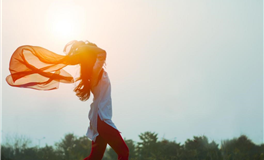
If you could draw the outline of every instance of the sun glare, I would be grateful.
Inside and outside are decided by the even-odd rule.
[[[65,1],[58,0],[51,3],[51,4],[47,12],[47,16],[46,23],[48,31],[51,34],[57,38],[62,39],[73,39],[79,35],[83,30],[83,28],[85,24],[85,15],[84,11],[81,6],[76,5],[73,1],[69,1],[65,0]]]

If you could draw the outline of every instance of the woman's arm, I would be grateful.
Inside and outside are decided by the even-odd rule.
[[[72,53],[66,56],[65,61],[66,64],[71,65],[75,65],[80,64],[83,60],[87,59],[91,59],[91,57],[95,57],[94,56],[98,58],[97,55],[100,55],[100,59],[106,58],[106,54],[105,50],[102,49],[98,47],[94,44],[90,43],[92,44],[86,44],[80,45],[76,51],[72,51],[75,53]]]
[[[105,63],[106,57],[106,52],[102,52],[102,53],[97,54],[97,58],[93,68],[92,78],[97,79],[100,72],[101,72],[102,68]]]
[[[91,54],[95,54],[96,58],[96,59],[95,63],[93,67],[92,80],[91,85],[96,85],[98,80],[99,75],[102,69],[104,64],[105,64],[106,56],[106,51],[100,48],[93,44],[88,44],[84,45],[79,48],[78,47],[78,51],[85,53]],[[84,56],[83,58],[85,58]]]

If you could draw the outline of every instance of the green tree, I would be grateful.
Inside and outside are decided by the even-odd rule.
[[[56,144],[59,155],[63,155],[63,160],[69,160],[82,159],[88,156],[91,150],[91,141],[86,137],[85,136],[78,138],[75,135],[71,134],[67,134],[61,142],[57,143]]]
[[[1,145],[1,160],[13,160],[10,158],[15,156],[13,155],[14,153],[13,148],[9,147],[5,145]]]
[[[260,146],[255,145],[251,140],[246,137],[248,136],[242,135],[238,138],[233,138],[232,140],[228,140],[222,141],[221,146],[221,151],[224,159],[227,160],[231,160],[235,159],[242,160],[257,160],[264,159],[263,154],[264,156],[264,149]]]
[[[209,143],[207,137],[205,136],[197,137],[195,135],[193,140],[188,139],[185,143],[184,146],[184,151],[182,155],[181,156],[182,159],[195,160],[221,160],[221,153],[219,149],[217,144],[213,141],[214,142]]]
[[[76,138],[77,137],[72,134],[66,134],[64,138],[64,139],[61,140],[61,142],[54,144],[56,145],[59,152],[59,154],[63,155],[63,160],[70,160],[74,158],[72,154],[70,154],[71,151],[74,146],[75,148],[74,142]]]
[[[160,155],[159,159],[162,160],[175,160],[180,159],[181,156],[183,151],[183,146],[182,146],[178,143],[177,143],[174,141],[169,141],[165,139],[162,139],[164,140],[158,142],[158,146],[160,154]]]
[[[6,142],[4,146],[2,144],[1,147],[1,154],[2,152],[1,159],[3,156],[3,159],[10,159],[15,160],[19,159],[23,160],[23,156],[28,147],[31,142],[31,140],[25,136],[21,136],[15,135],[13,137],[7,136],[5,140]],[[32,156],[34,156],[33,154]]]
[[[46,145],[45,147],[37,149],[39,150],[37,151],[39,160],[59,160],[63,159],[63,155],[51,146]]]
[[[131,140],[124,139],[130,151],[130,160],[223,160],[264,160],[264,144],[258,145],[255,144],[249,139],[245,135],[229,140],[222,141],[221,145],[221,149],[218,149],[218,145],[213,140],[210,144],[206,136],[196,137],[190,140],[189,138],[182,146],[174,141],[170,141],[165,139],[158,141],[157,133],[151,132],[140,133],[140,142],[136,143]],[[1,145],[1,159],[4,160],[81,160],[89,155],[91,148],[91,141],[86,137],[77,137],[72,134],[66,134],[64,138],[60,142],[56,143],[56,147],[45,145],[47,146],[41,148],[37,147],[29,147],[30,139],[21,136],[21,137],[16,136],[5,143]],[[116,153],[111,149],[107,149],[105,156],[102,160],[112,160],[117,159]]]
[[[31,148],[27,148],[23,149],[23,151],[16,155],[16,156],[15,160],[39,160],[41,159],[38,154],[38,150],[37,147],[29,147]]]
[[[69,151],[71,151],[70,153],[76,157],[78,159],[82,159],[86,157],[90,154],[92,145],[92,143],[86,136],[82,136],[75,140],[74,145],[74,147]]]
[[[139,142],[138,143],[136,149],[136,155],[138,160],[152,160],[157,159],[160,155],[160,153],[158,149],[158,138],[156,133],[154,132],[145,132],[140,134],[139,137],[141,141]]]
[[[135,147],[135,142],[133,140],[129,139],[128,140],[124,139],[124,140],[127,145],[129,149],[129,159],[132,160],[136,158],[135,148],[136,146]]]

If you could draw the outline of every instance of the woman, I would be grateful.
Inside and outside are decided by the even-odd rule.
[[[87,45],[83,42],[79,41],[74,44],[72,48],[73,55],[82,57],[80,64],[81,67],[79,80],[81,81],[77,87],[74,90],[77,96],[82,100],[87,100],[90,95],[90,89],[94,97],[89,114],[90,125],[86,134],[88,138],[92,140],[92,150],[89,156],[85,158],[85,160],[96,159],[94,160],[102,159],[107,143],[113,148],[118,155],[118,159],[122,160],[128,159],[128,148],[121,136],[119,132],[114,124],[111,119],[112,115],[111,88],[109,78],[107,72],[102,68],[105,62],[106,56],[106,52],[95,45],[96,44],[88,43]]]
[[[129,155],[129,151],[127,146],[113,122],[111,121],[112,115],[111,87],[108,75],[103,67],[106,57],[106,52],[93,43],[80,41],[72,41],[65,46],[64,51],[67,52],[67,56],[62,56],[40,47],[34,46],[22,46],[17,49],[11,57],[10,66],[10,70],[11,74],[6,79],[9,85],[17,87],[31,88],[39,90],[49,90],[58,88],[58,82],[73,83],[73,77],[61,68],[67,65],[73,65],[80,64],[80,77],[75,81],[79,81],[79,83],[74,90],[81,101],[85,101],[89,99],[91,91],[94,97],[89,113],[90,127],[89,125],[86,136],[92,140],[92,149],[90,155],[83,160],[99,160],[103,157],[107,144],[109,144],[117,154],[119,160],[127,160]]]

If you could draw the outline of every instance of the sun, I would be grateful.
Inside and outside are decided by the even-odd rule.
[[[48,33],[49,33],[53,36],[60,39],[74,39],[74,37],[78,36],[83,31],[85,20],[85,15],[84,11],[82,7],[74,3],[74,1],[67,0],[61,1],[63,0],[56,0],[51,3],[47,11],[46,22],[47,28],[46,26]]]

